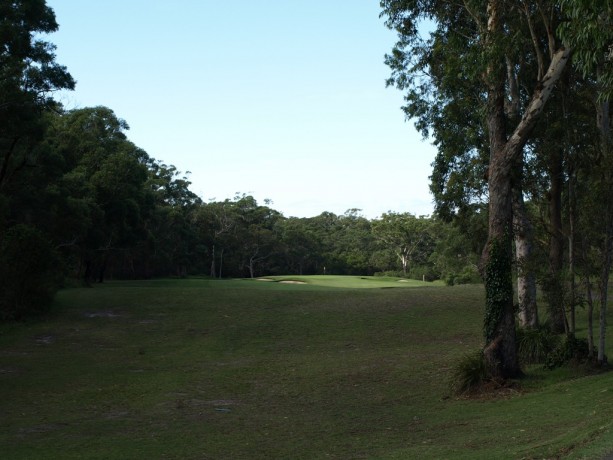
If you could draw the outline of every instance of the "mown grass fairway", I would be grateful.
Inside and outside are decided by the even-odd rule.
[[[110,283],[92,288],[60,291],[54,315],[42,322],[0,325],[0,440],[2,459],[153,458],[194,459],[304,459],[541,458],[599,456],[613,448],[613,378],[610,374],[567,380],[572,371],[531,371],[524,385],[529,389],[498,398],[458,399],[449,395],[448,376],[455,359],[480,346],[483,294],[481,286],[448,287],[399,282],[393,279],[324,277],[280,277],[272,281],[244,280],[218,281],[194,279]],[[280,281],[302,281],[308,284],[287,284]]]

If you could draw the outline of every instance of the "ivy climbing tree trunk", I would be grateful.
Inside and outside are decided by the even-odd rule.
[[[486,291],[486,307],[484,323],[485,343],[484,354],[490,374],[497,378],[510,378],[521,374],[516,351],[514,306],[513,301],[512,266],[512,213],[510,167],[502,155],[503,151],[492,151],[492,160],[490,164],[489,181],[490,200],[489,209],[489,236],[484,255],[483,271]]]
[[[550,66],[536,87],[521,119],[508,138],[505,111],[505,89],[506,77],[505,60],[500,54],[499,43],[504,40],[504,2],[500,0],[489,0],[487,6],[487,31],[485,44],[489,54],[486,73],[487,103],[486,113],[490,150],[490,159],[488,175],[489,203],[489,235],[483,254],[481,266],[484,277],[486,294],[486,307],[484,325],[485,344],[484,355],[489,373],[496,378],[512,378],[521,374],[516,348],[512,276],[512,230],[513,218],[512,201],[513,167],[520,163],[523,149],[545,105],[569,58],[570,50],[562,48],[556,51],[551,50]]]

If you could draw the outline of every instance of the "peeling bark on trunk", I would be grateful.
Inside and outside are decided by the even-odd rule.
[[[399,254],[400,260],[401,258],[401,262],[403,273],[403,274],[406,278],[407,274],[408,260],[407,256],[403,254]]]
[[[536,299],[536,278],[533,271],[530,266],[530,262],[532,257],[532,250],[533,230],[532,225],[526,214],[522,191],[516,186],[513,191],[513,224],[515,244],[517,271],[517,290],[519,309],[519,318],[520,326],[526,328],[537,328],[539,323]]]

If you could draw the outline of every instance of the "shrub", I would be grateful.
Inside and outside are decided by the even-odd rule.
[[[0,241],[0,319],[21,319],[27,316],[44,312],[48,310],[58,286],[58,275],[55,269],[57,265],[57,257],[50,244],[42,233],[32,226],[20,224],[9,228]]]
[[[457,272],[450,272],[445,274],[444,280],[447,285],[454,285],[465,284],[478,283],[482,282],[480,275],[476,268],[469,266],[465,266],[463,269]]]
[[[440,274],[435,271],[432,267],[424,265],[425,266],[416,266],[411,269],[408,276],[409,278],[421,281],[424,280],[429,282],[434,281],[440,278]]]
[[[400,270],[390,270],[386,271],[376,272],[374,274],[375,277],[390,277],[405,278],[408,276],[405,276],[403,272]]]
[[[454,367],[451,382],[452,391],[456,394],[464,394],[472,392],[481,388],[490,379],[482,349],[477,352],[463,356]]]
[[[550,369],[554,369],[569,364],[577,365],[589,363],[590,359],[589,347],[587,339],[579,339],[572,337],[567,337],[565,340],[561,341],[557,347],[549,354],[545,363],[545,368]],[[594,347],[592,351],[592,356],[597,356],[597,351]]]
[[[550,355],[560,344],[560,336],[553,333],[549,328],[541,326],[541,327],[530,329],[518,329],[516,332],[519,359],[522,363],[527,364],[545,363]]]

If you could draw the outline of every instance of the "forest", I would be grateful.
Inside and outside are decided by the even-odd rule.
[[[478,240],[472,241],[455,227],[429,217],[390,212],[373,221],[363,217],[356,208],[341,215],[326,212],[311,218],[284,217],[269,204],[259,204],[251,195],[239,194],[232,199],[205,202],[191,191],[188,177],[171,166],[150,157],[126,138],[127,124],[106,107],[96,107],[45,114],[41,136],[34,148],[15,151],[3,187],[3,266],[11,269],[3,277],[7,283],[5,293],[18,288],[17,279],[30,279],[14,297],[23,299],[34,294],[31,283],[51,289],[54,281],[70,280],[83,284],[100,283],[108,279],[145,279],[170,276],[251,277],[280,274],[335,274],[368,275],[393,272],[403,276],[431,280],[444,278],[451,283],[477,280]],[[474,226],[483,233],[483,219],[475,219]],[[30,307],[24,306],[14,310],[25,313]],[[32,296],[32,308],[41,303]]]
[[[54,46],[39,37],[58,28],[53,11],[43,1],[3,2],[3,34],[0,153],[0,317],[11,320],[47,310],[57,288],[67,285],[89,285],[111,279],[146,279],[171,276],[250,277],[279,274],[353,274],[368,275],[390,273],[427,280],[444,279],[449,283],[476,281],[479,238],[484,238],[485,221],[478,214],[472,220],[472,241],[454,225],[429,217],[391,211],[372,221],[360,215],[359,209],[350,209],[342,215],[326,212],[311,218],[284,217],[269,201],[260,205],[252,196],[238,193],[233,199],[206,202],[190,190],[189,174],[152,157],[128,139],[129,124],[105,106],[65,110],[53,97],[58,91],[74,89],[75,82],[68,70],[55,61]]]
[[[585,307],[589,313],[589,348],[598,347],[598,363],[605,364],[606,307],[613,250],[613,164],[609,99],[613,85],[613,3],[577,0],[504,2],[495,0],[466,2],[386,0],[380,2],[386,25],[397,32],[399,41],[385,60],[392,73],[387,83],[405,93],[405,114],[438,149],[431,176],[431,189],[437,209],[432,217],[390,211],[375,219],[366,219],[354,208],[341,215],[326,212],[311,218],[286,217],[274,209],[272,202],[258,203],[252,196],[239,193],[232,199],[206,202],[190,190],[189,174],[150,156],[128,139],[128,123],[105,106],[66,110],[53,97],[58,91],[74,89],[75,81],[67,69],[55,60],[54,45],[45,38],[59,27],[53,11],[43,0],[0,1],[0,317],[15,320],[47,309],[58,288],[76,283],[89,285],[111,279],[144,279],[169,276],[250,277],[280,274],[395,275],[451,283],[485,282],[484,354],[491,374],[505,378],[521,374],[516,354],[515,322],[530,329],[546,322],[553,331],[574,337],[576,308]],[[537,316],[537,288],[542,292],[548,317]],[[425,20],[434,25],[428,37],[422,35],[419,27]],[[599,340],[592,335],[594,315],[599,314]]]

